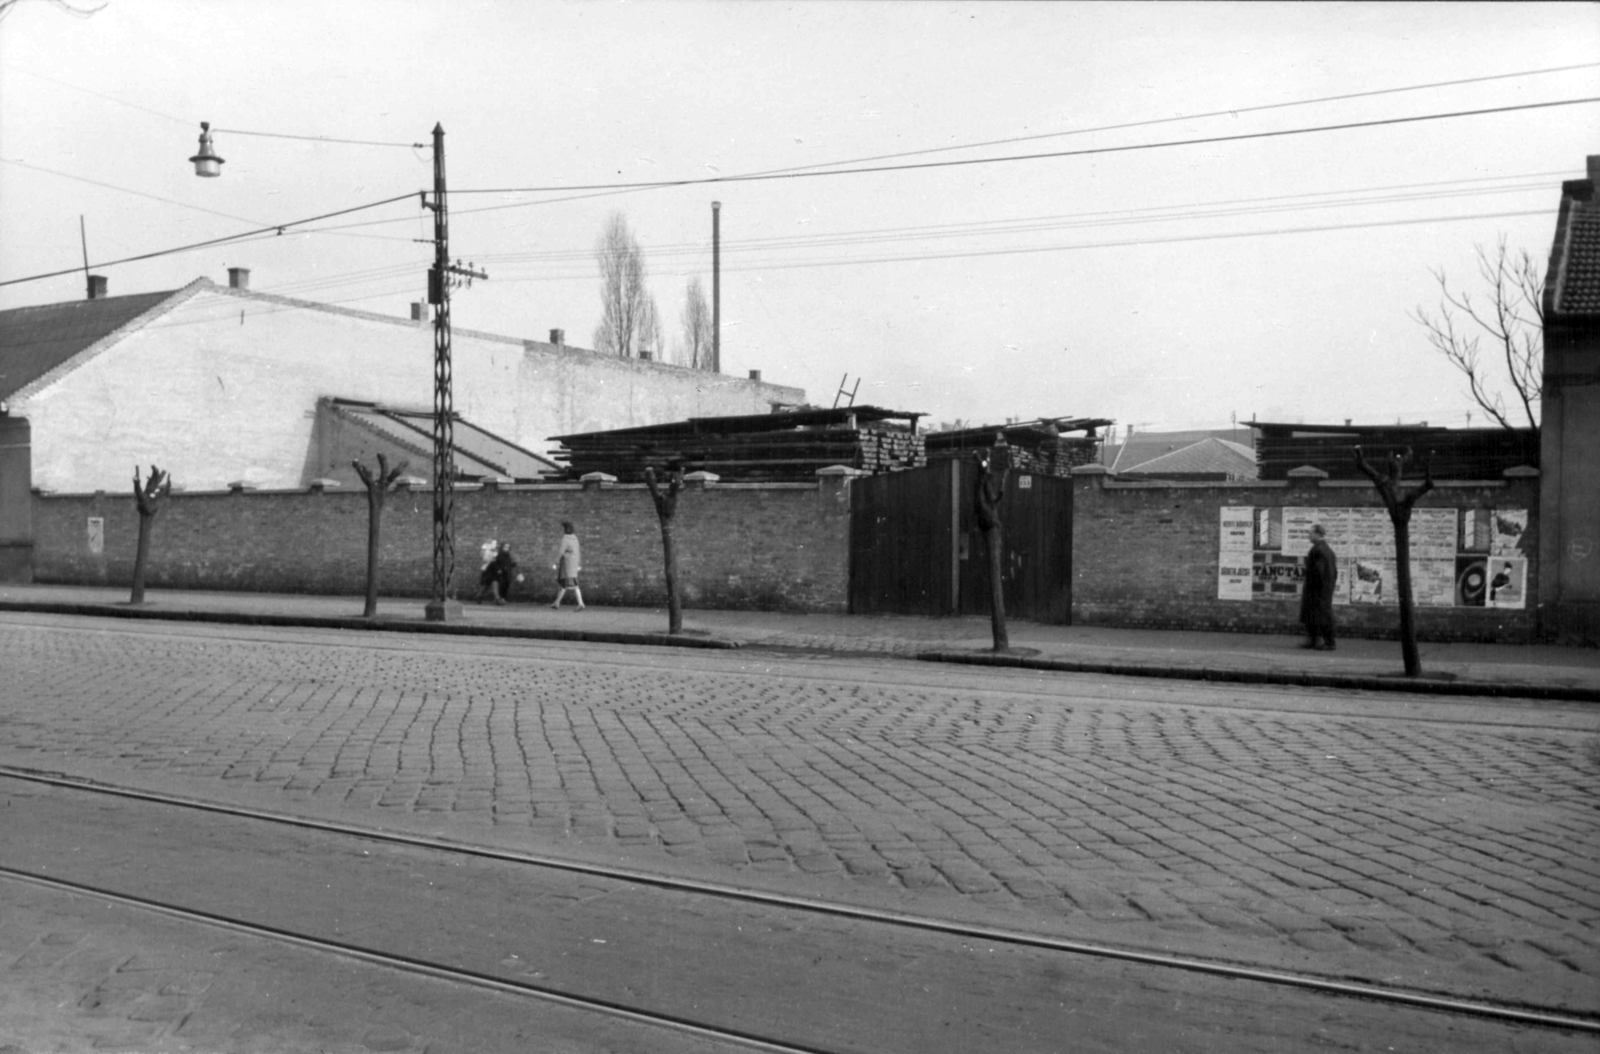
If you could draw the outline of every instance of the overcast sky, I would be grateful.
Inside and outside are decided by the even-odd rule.
[[[723,370],[804,387],[813,403],[830,404],[845,374],[863,402],[978,423],[1063,414],[1106,417],[1144,429],[1226,427],[1235,419],[1466,424],[1472,401],[1407,312],[1437,300],[1433,267],[1472,287],[1474,246],[1499,240],[1547,260],[1562,179],[1583,176],[1585,154],[1600,152],[1600,105],[1590,103],[1228,141],[1230,137],[1600,96],[1600,15],[1592,4],[547,3],[473,0],[106,0],[92,17],[75,17],[54,0],[22,0],[0,22],[0,282],[82,265],[81,214],[91,265],[359,206],[431,186],[429,135],[436,122],[446,130],[452,252],[491,275],[453,298],[457,326],[542,340],[553,327],[587,347],[600,314],[594,243],[609,212],[622,209],[642,246],[670,344],[690,276],[711,285],[711,201],[722,201]],[[168,289],[249,266],[254,289],[403,316],[424,293],[431,223],[414,197],[274,236],[99,268],[115,295]],[[401,143],[372,147],[216,132],[224,176],[198,180],[189,164],[203,119],[219,129]],[[80,274],[0,286],[0,308],[81,298]],[[566,188],[735,176],[798,169],[806,176],[628,191]],[[917,165],[864,175],[810,172]]]

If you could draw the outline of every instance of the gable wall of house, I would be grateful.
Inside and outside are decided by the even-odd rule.
[[[33,485],[55,493],[123,489],[131,483],[133,465],[157,464],[172,472],[175,485],[192,490],[217,489],[239,479],[261,488],[298,487],[316,475],[316,399],[336,396],[410,407],[432,407],[433,331],[430,324],[303,307],[275,298],[204,289],[37,392],[24,394],[11,408],[33,428]],[[453,342],[454,407],[458,414],[537,453],[551,448],[546,437],[577,431],[635,426],[688,417],[768,412],[771,402],[802,402],[803,390],[533,342],[498,338],[457,328]]]

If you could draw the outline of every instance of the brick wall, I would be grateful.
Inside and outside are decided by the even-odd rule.
[[[1299,632],[1297,600],[1220,600],[1217,596],[1222,506],[1382,507],[1382,500],[1368,482],[1324,480],[1239,483],[1132,483],[1092,472],[1074,477],[1073,572],[1072,620],[1077,624],[1253,632]],[[1527,605],[1524,609],[1416,607],[1419,640],[1527,641],[1537,636],[1538,546],[1528,545]],[[1520,508],[1529,511],[1527,539],[1538,538],[1538,477],[1515,477],[1501,481],[1443,482],[1418,502],[1416,508]],[[1335,607],[1340,632],[1348,636],[1386,638],[1398,637],[1398,606],[1353,604]],[[1349,565],[1341,554],[1341,577]]]
[[[687,607],[842,612],[848,595],[849,491],[836,477],[819,484],[692,485],[680,496],[675,529],[684,602]],[[364,489],[325,491],[175,493],[165,500],[155,522],[147,582],[150,588],[358,594],[363,593],[368,513]],[[665,603],[660,530],[653,505],[644,486],[575,484],[459,488],[454,509],[458,593],[465,599],[475,594],[481,542],[508,539],[528,579],[513,600],[549,600],[554,593],[552,563],[564,520],[574,521],[583,547],[581,582],[586,603],[654,607]],[[125,585],[131,581],[138,526],[132,495],[127,493],[34,496],[34,580],[45,583]],[[431,593],[431,492],[424,489],[392,492],[383,513],[380,589],[386,595],[426,597]],[[90,552],[89,518],[104,519],[103,553]]]

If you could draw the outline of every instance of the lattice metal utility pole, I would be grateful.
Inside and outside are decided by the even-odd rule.
[[[433,622],[462,617],[463,608],[453,595],[454,547],[452,518],[454,494],[453,415],[450,305],[449,291],[460,279],[484,278],[488,275],[448,261],[448,219],[443,128],[437,123],[433,131],[434,199],[430,204],[424,195],[423,204],[434,211],[435,260],[429,272],[429,301],[434,307],[433,498],[433,584],[431,598],[425,608],[425,618]]]

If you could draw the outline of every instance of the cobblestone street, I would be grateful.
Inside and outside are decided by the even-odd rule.
[[[1589,1012],[1600,1008],[1600,819],[1594,795],[1600,752],[1592,707],[1507,701],[1443,702],[1284,689],[1230,688],[873,661],[804,661],[770,656],[221,628],[105,625],[8,617],[0,626],[7,671],[0,693],[0,763],[291,811],[332,812],[351,822],[448,832],[449,837],[608,859],[928,913],[980,914],[1021,928]]]

